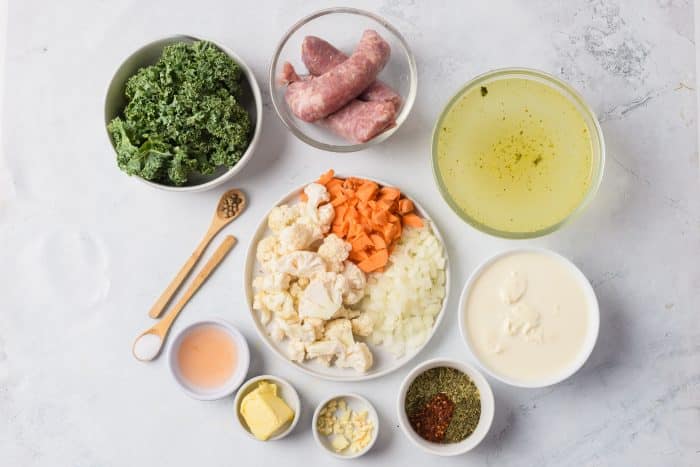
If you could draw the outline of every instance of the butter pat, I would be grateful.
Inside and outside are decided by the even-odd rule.
[[[263,441],[269,439],[276,431],[294,418],[294,413],[286,403],[277,394],[277,385],[261,380],[257,388],[248,393],[242,400],[240,407],[240,413],[254,436],[258,439]]]

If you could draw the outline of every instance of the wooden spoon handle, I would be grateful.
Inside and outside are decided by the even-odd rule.
[[[206,233],[192,254],[157,300],[149,311],[150,318],[158,318],[161,314],[190,273],[209,244],[221,227],[212,225]]]
[[[228,234],[224,240],[194,279],[192,283],[180,299],[168,313],[153,327],[164,341],[172,324],[184,307],[193,296],[230,251],[236,243],[236,238]]]

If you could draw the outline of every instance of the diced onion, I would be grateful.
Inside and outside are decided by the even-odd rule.
[[[445,267],[446,263],[443,247],[428,225],[421,228],[405,228],[401,237],[389,259],[389,264],[383,272],[370,274],[368,281],[366,295],[359,308],[369,314],[373,322],[373,332],[367,337],[371,344],[382,345],[397,357],[401,356],[422,346],[430,334],[436,318],[442,308],[442,304],[445,297]]]

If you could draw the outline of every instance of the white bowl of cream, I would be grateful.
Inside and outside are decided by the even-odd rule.
[[[519,387],[544,387],[563,381],[581,368],[595,347],[599,329],[599,309],[594,290],[584,275],[571,261],[549,250],[536,248],[521,248],[506,251],[493,256],[478,267],[468,280],[461,295],[459,309],[459,324],[461,333],[470,351],[485,372],[502,382]]]

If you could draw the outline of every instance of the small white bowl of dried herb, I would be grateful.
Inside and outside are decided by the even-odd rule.
[[[417,366],[408,374],[400,387],[397,404],[398,418],[401,429],[412,442],[429,453],[441,456],[453,456],[465,453],[473,449],[484,439],[492,424],[494,413],[494,397],[489,383],[477,369],[467,363],[445,359],[432,359]]]

